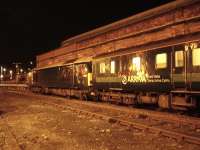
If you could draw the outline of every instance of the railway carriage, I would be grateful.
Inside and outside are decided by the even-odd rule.
[[[169,108],[170,104],[176,107],[196,107],[200,92],[200,45],[199,41],[192,41],[194,42],[189,42],[173,45],[164,46],[166,43],[162,47],[156,48],[155,47],[150,49],[143,49],[139,50],[133,49],[126,52],[109,54],[101,56],[95,58],[93,62],[94,89],[97,89],[98,91],[102,91],[100,95],[105,100],[111,99],[117,95],[117,99],[122,103],[152,103],[159,104],[160,107]],[[106,93],[111,92],[108,94]],[[127,94],[120,94],[125,93]]]
[[[35,91],[39,91],[43,93],[49,93],[66,96],[74,96],[83,99],[91,98],[96,100],[107,101],[131,105],[136,104],[154,104],[163,108],[188,109],[199,108],[200,98],[200,5],[200,0],[178,0],[173,2],[128,18],[111,24],[68,39],[62,42],[59,48],[41,55],[37,56],[37,67],[34,72],[34,82],[33,86]]]
[[[64,65],[51,67],[49,68],[38,69],[35,78],[38,87],[42,87],[41,89],[43,93],[51,93],[66,96],[74,96],[87,99],[89,95],[104,101],[114,101],[118,103],[129,104],[137,104],[146,103],[159,105],[159,107],[166,108],[194,108],[198,106],[198,101],[200,94],[200,41],[193,41],[191,42],[184,42],[179,44],[169,45],[165,42],[162,47],[156,47],[157,45],[150,46],[150,49],[146,47],[135,49],[131,49],[124,52],[111,53],[104,55],[97,56],[92,59],[85,58],[68,63]]]

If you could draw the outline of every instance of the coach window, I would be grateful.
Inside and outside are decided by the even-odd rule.
[[[163,69],[167,67],[167,53],[159,53],[161,54],[157,54],[156,57],[156,67],[155,65],[156,69]]]
[[[100,72],[101,74],[105,73],[106,69],[105,68],[105,63],[103,62],[101,63],[100,64]]]
[[[115,61],[113,61],[115,60],[111,61],[111,74],[114,74],[115,72]]]
[[[192,60],[193,66],[200,66],[200,48],[195,48],[197,49],[193,49],[192,52]]]
[[[132,59],[133,71],[139,71],[141,66],[140,57],[133,57]]]
[[[184,60],[183,51],[176,51],[175,54],[175,67],[183,67],[184,63]]]

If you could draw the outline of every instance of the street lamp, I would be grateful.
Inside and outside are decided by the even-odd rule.
[[[20,69],[20,73],[23,73],[23,69]]]
[[[2,81],[3,77],[3,73],[2,75],[3,71],[3,67],[1,65],[0,68],[0,81]]]
[[[19,73],[20,69],[19,71],[19,65],[22,63],[16,63],[18,62],[12,64],[16,65],[15,66],[16,74],[15,79],[16,77],[16,83],[18,83],[19,79]]]
[[[0,80],[2,81],[4,76],[3,75],[2,73],[0,76]]]
[[[3,70],[2,75],[2,80],[5,76],[6,78],[6,71],[7,69],[6,68],[2,68],[2,72]],[[4,80],[5,80],[5,79],[4,78]]]
[[[11,70],[9,71],[10,75],[10,80],[14,79],[13,78],[13,71]]]

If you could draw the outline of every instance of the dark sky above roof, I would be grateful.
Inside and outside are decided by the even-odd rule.
[[[9,64],[13,62],[21,62],[25,63],[30,60],[34,60],[36,55],[54,49],[59,46],[62,40],[66,38],[66,37],[70,37],[113,22],[119,20],[146,10],[169,2],[174,0],[117,0],[113,1],[109,0],[106,1],[102,0],[72,0],[74,1],[66,0],[51,0],[47,1],[43,0],[23,0],[7,1],[5,0],[0,2],[0,16],[1,20],[0,27],[0,64]]]

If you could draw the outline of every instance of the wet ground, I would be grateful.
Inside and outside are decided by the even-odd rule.
[[[44,100],[44,98],[44,97],[29,95],[20,95],[14,92],[0,91],[0,112],[1,116],[0,121],[0,149],[11,150],[19,149],[24,150],[62,150],[165,150],[174,150],[178,149],[185,150],[196,150],[200,149],[200,146],[179,141],[166,137],[162,137],[157,134],[150,133],[148,132],[130,128],[113,123],[105,122],[105,121],[83,115],[78,114],[69,110],[62,110],[49,105],[42,105],[39,100]],[[45,100],[50,100],[46,96]]]

